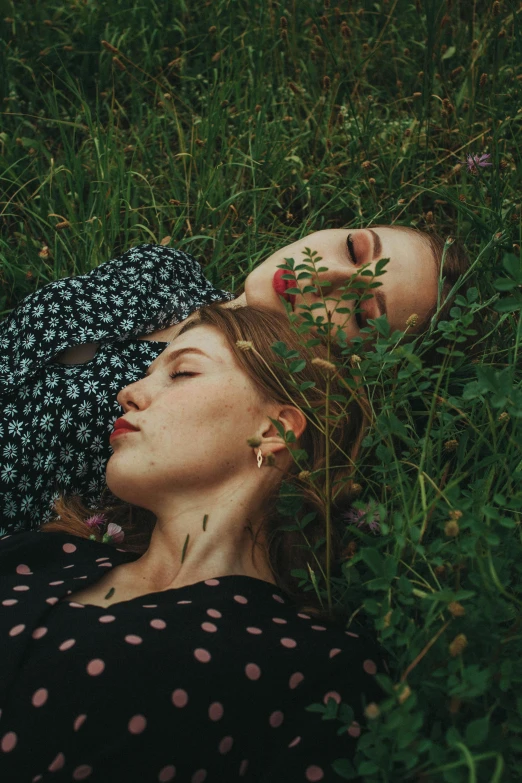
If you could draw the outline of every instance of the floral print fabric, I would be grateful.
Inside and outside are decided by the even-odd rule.
[[[89,505],[96,506],[105,486],[105,466],[111,454],[109,438],[114,422],[123,412],[115,398],[120,389],[142,377],[150,364],[167,345],[163,342],[136,339],[179,322],[201,306],[216,301],[229,301],[235,298],[233,294],[214,287],[204,276],[195,258],[178,250],[152,245],[141,245],[83,275],[50,283],[26,298],[0,326],[0,536],[11,531],[34,530],[51,518],[53,501],[61,494],[79,494]],[[65,365],[55,361],[57,355],[68,347],[93,342],[100,343],[96,356],[85,364]]]

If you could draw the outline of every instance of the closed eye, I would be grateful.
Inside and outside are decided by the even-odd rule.
[[[353,264],[357,264],[358,262],[355,252],[351,234],[348,234],[347,239],[347,245],[350,259]],[[364,328],[364,324],[362,314],[359,312],[355,312],[355,318],[356,322],[359,329],[360,330]]]
[[[181,376],[191,376],[195,375],[195,373],[189,372],[174,372],[170,374],[170,378],[174,379],[175,378]]]

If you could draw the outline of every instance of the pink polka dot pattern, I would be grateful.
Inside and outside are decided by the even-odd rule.
[[[293,674],[292,674],[289,681],[289,685],[290,689],[294,689],[304,680],[304,676],[301,672],[297,672]]]
[[[245,670],[246,676],[251,680],[258,680],[261,676],[261,670],[258,665],[253,663],[246,664]]]
[[[146,718],[142,715],[134,715],[130,720],[128,724],[128,729],[131,734],[135,735],[140,734],[145,730],[147,723]]]
[[[0,749],[4,752],[8,752],[12,751],[15,747],[17,743],[18,739],[17,734],[11,731],[5,734],[0,742]]]
[[[65,553],[70,554],[76,552],[77,548],[75,544],[69,543],[65,543],[62,548]]]
[[[73,725],[74,731],[78,731],[84,723],[88,716],[84,714],[80,714],[74,721]]]
[[[84,764],[77,767],[73,772],[73,780],[77,781],[78,780],[84,780],[88,778],[92,773],[92,767],[88,765]]]
[[[222,704],[218,702],[215,702],[210,705],[208,712],[210,720],[217,721],[221,719],[224,713],[224,709]]]
[[[158,778],[159,783],[169,783],[169,781],[173,780],[176,774],[176,767],[170,765],[163,768],[160,772]]]
[[[129,634],[125,636],[125,642],[126,642],[133,645],[137,645],[142,644],[143,640],[140,636],[132,634]]]
[[[65,764],[65,759],[64,754],[59,752],[53,761],[48,767],[48,771],[53,772],[57,771],[63,768]]]
[[[179,708],[185,707],[188,702],[188,695],[186,691],[182,689],[176,689],[172,695],[172,701],[174,705]]]
[[[220,742],[218,748],[220,753],[224,755],[230,751],[233,745],[233,738],[230,736],[225,736]]]
[[[375,674],[382,669],[375,649],[358,637],[297,609],[277,586],[248,576],[222,576],[104,607],[68,601],[82,587],[89,587],[107,575],[107,570],[138,557],[111,547],[112,557],[96,557],[108,546],[57,533],[56,538],[41,536],[37,549],[11,546],[9,565],[4,571],[0,545],[0,572],[8,576],[0,602],[0,665],[3,646],[8,664],[27,663],[27,674],[1,707],[0,761],[25,764],[19,780],[38,782],[52,776],[93,783],[99,780],[139,777],[136,761],[148,772],[151,783],[195,783],[254,779],[259,774],[245,739],[248,713],[258,716],[255,727],[268,734],[261,755],[282,780],[324,782],[328,777],[328,763],[346,756],[346,749],[362,732],[356,720],[338,736],[338,726],[304,709],[311,703],[342,705],[343,701],[356,710],[361,701],[360,687],[366,702],[377,701]],[[40,743],[57,713],[63,718],[73,742]],[[92,740],[100,732],[101,718],[108,727],[106,753],[97,753]],[[56,558],[45,566],[41,548],[47,545]],[[8,597],[17,587],[20,599]],[[26,725],[19,704],[28,712]]]
[[[87,673],[92,676],[98,676],[104,671],[105,667],[105,663],[100,659],[93,659],[88,663],[87,667]]]
[[[39,707],[45,704],[48,698],[48,691],[44,688],[40,688],[33,694],[32,701],[33,706]]]

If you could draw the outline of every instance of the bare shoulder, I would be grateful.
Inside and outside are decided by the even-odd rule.
[[[77,364],[82,364],[87,362],[94,358],[99,347],[99,343],[87,343],[80,345],[70,347],[54,357],[54,362],[68,365]]]

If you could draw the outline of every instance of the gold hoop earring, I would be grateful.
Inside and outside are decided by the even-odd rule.
[[[258,468],[261,468],[263,460],[263,456],[261,450],[262,449],[259,449],[257,455],[257,464]]]

